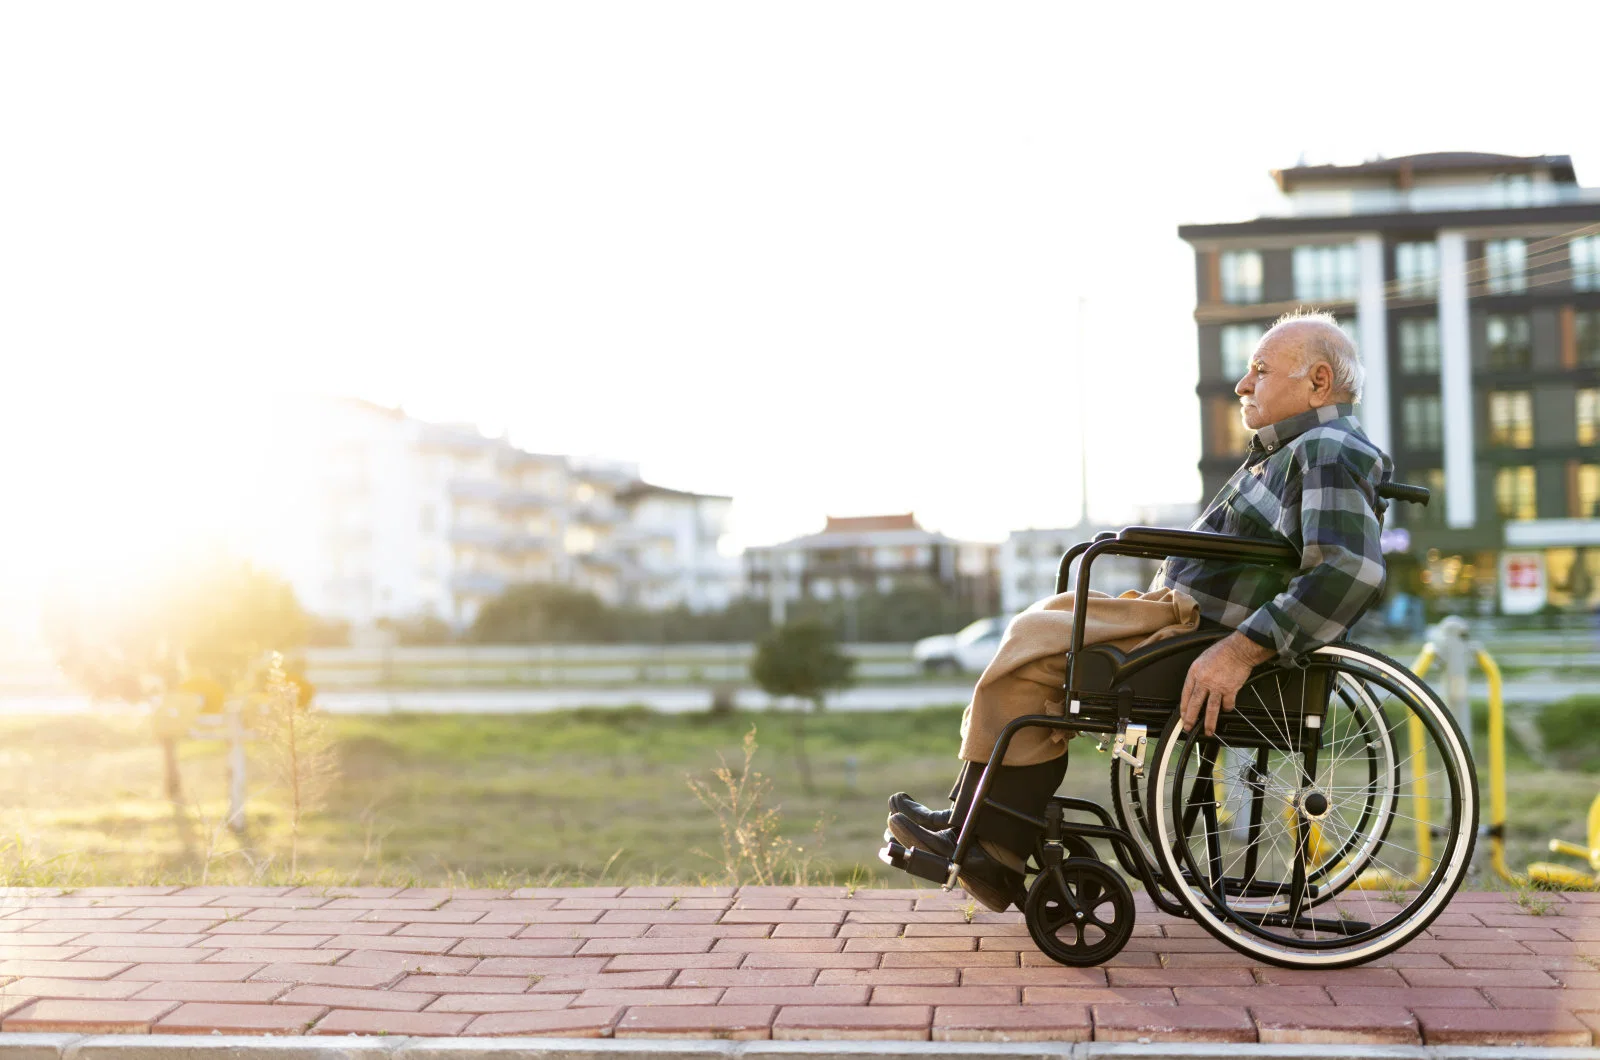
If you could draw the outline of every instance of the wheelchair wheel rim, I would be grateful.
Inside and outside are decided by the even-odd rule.
[[[1149,781],[1153,833],[1168,881],[1194,915],[1212,934],[1245,953],[1278,963],[1297,965],[1357,964],[1403,944],[1431,921],[1460,882],[1476,835],[1477,799],[1470,756],[1454,724],[1432,693],[1399,665],[1363,649],[1332,645],[1315,652],[1311,663],[1332,673],[1351,672],[1354,680],[1373,683],[1401,703],[1401,718],[1421,720],[1449,792],[1432,798],[1447,800],[1452,813],[1442,850],[1427,863],[1427,874],[1416,897],[1393,915],[1375,917],[1372,925],[1348,913],[1353,900],[1335,904],[1338,921],[1306,915],[1313,903],[1292,902],[1294,919],[1265,907],[1277,902],[1243,901],[1227,893],[1231,883],[1215,886],[1207,877],[1229,879],[1226,865],[1218,873],[1214,846],[1220,843],[1221,830],[1215,827],[1216,790],[1198,782],[1206,771],[1202,736],[1180,734],[1176,716],[1169,724],[1160,759]],[[1358,848],[1344,847],[1349,872],[1327,874],[1332,900],[1367,865],[1393,872],[1398,867],[1381,853],[1395,819],[1407,817],[1394,808],[1398,792],[1387,808],[1368,822],[1368,834]],[[1206,864],[1197,859],[1192,837],[1195,812],[1212,823],[1205,834]],[[1296,820],[1293,841],[1305,876],[1304,819]],[[1191,762],[1195,764],[1191,803],[1184,803]],[[1189,837],[1182,834],[1184,812],[1191,813]],[[1347,798],[1349,793],[1329,790],[1331,801]],[[1232,884],[1246,890],[1251,880],[1246,875]],[[1282,928],[1292,935],[1276,934],[1269,928]],[[1296,746],[1292,732],[1286,745]]]

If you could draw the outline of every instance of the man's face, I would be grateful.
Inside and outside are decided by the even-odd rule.
[[[1294,379],[1290,374],[1299,372],[1299,339],[1292,328],[1281,328],[1264,336],[1252,357],[1247,373],[1234,388],[1241,401],[1241,416],[1246,427],[1253,431],[1314,408],[1313,381],[1309,374]]]

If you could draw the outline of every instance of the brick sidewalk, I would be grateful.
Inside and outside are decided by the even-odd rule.
[[[1548,913],[1534,917],[1499,894],[1460,894],[1426,934],[1398,953],[1359,969],[1325,972],[1283,971],[1234,954],[1192,924],[1141,908],[1135,936],[1123,953],[1101,969],[1060,968],[1035,951],[1018,914],[977,913],[968,923],[962,899],[932,890],[862,890],[847,898],[843,888],[595,888],[500,891],[376,888],[207,888],[6,890],[0,900],[0,1014],[5,1032],[361,1034],[476,1036],[1156,1041],[1600,1045],[1600,894],[1552,896]]]

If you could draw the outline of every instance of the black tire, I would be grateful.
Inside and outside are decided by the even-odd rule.
[[[1415,937],[1439,914],[1466,874],[1477,832],[1478,798],[1473,760],[1452,716],[1431,689],[1393,659],[1357,645],[1334,644],[1310,654],[1305,670],[1275,668],[1256,674],[1240,693],[1238,709],[1221,717],[1215,737],[1182,733],[1174,713],[1149,773],[1145,805],[1152,809],[1152,840],[1164,874],[1194,918],[1219,940],[1257,959],[1289,967],[1345,967],[1381,957]],[[1244,825],[1229,817],[1226,792],[1231,785],[1249,790],[1250,806]],[[1413,836],[1393,834],[1396,819],[1410,820]],[[1306,707],[1327,689],[1325,711]]]
[[[1079,967],[1097,965],[1116,956],[1132,935],[1135,912],[1132,894],[1121,875],[1097,859],[1069,857],[1053,868],[1047,867],[1032,880],[1024,907],[1025,921],[1034,942],[1045,955],[1064,965]]]

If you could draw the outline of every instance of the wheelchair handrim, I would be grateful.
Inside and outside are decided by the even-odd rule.
[[[1152,823],[1155,843],[1168,882],[1198,921],[1218,939],[1240,951],[1274,963],[1296,966],[1324,966],[1356,964],[1401,946],[1430,923],[1459,884],[1474,844],[1478,811],[1472,760],[1451,717],[1427,688],[1398,665],[1372,653],[1329,644],[1313,655],[1343,659],[1375,673],[1379,686],[1400,685],[1415,704],[1428,706],[1426,711],[1407,706],[1423,722],[1440,750],[1451,754],[1455,769],[1449,773],[1452,796],[1460,806],[1456,829],[1447,837],[1448,849],[1410,910],[1414,913],[1398,923],[1393,918],[1357,939],[1366,939],[1351,949],[1350,937],[1311,941],[1293,946],[1238,917],[1224,919],[1216,913],[1210,898],[1186,879],[1173,847],[1189,848],[1176,842],[1172,827],[1180,785],[1170,792],[1167,776],[1171,755],[1180,753],[1179,771],[1195,743],[1194,738],[1177,739],[1178,717],[1172,719],[1164,736],[1158,764],[1151,778],[1148,803],[1156,809]]]

